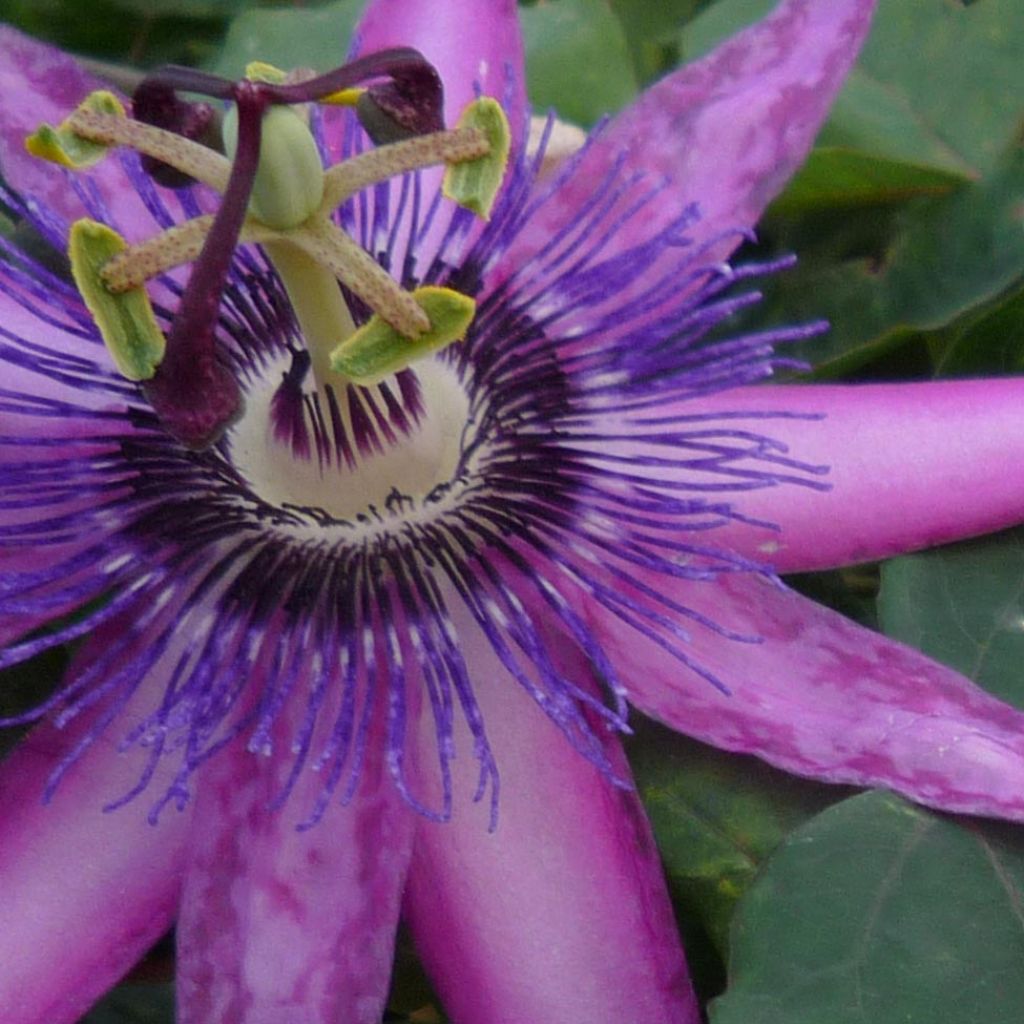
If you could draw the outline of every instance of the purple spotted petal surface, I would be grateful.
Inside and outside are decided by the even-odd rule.
[[[250,753],[242,744],[233,745],[201,772],[177,927],[177,1019],[183,1024],[263,1024],[298,1020],[305,1024],[377,1024],[386,1005],[401,895],[412,844],[414,817],[383,770],[379,741],[372,762],[365,767],[359,788],[347,805],[334,804],[317,827],[302,829],[303,801],[320,782],[309,774],[285,809],[274,810],[291,767],[285,758]]]
[[[867,33],[875,4],[873,0],[784,0],[769,17],[729,39],[709,55],[665,77],[610,123],[588,150],[572,177],[563,185],[554,201],[540,212],[508,259],[513,265],[571,220],[614,166],[643,176],[645,185],[670,184],[658,197],[659,218],[664,223],[696,203],[702,218],[686,232],[696,242],[715,241],[710,252],[721,259],[740,243],[739,232],[752,228],[765,207],[804,160]],[[611,251],[641,238],[644,225],[638,223],[617,236]]]
[[[891,788],[922,803],[957,812],[1024,820],[1024,714],[991,697],[967,679],[907,647],[868,630],[794,592],[748,575],[733,575],[701,590],[699,608],[720,626],[746,633],[749,643],[725,643],[710,630],[693,627],[688,651],[729,690],[725,693],[685,670],[657,644],[628,636],[620,624],[590,606],[595,626],[615,639],[618,666],[630,680],[630,701],[647,714],[686,734],[725,749],[754,754],[787,771],[828,781]]]
[[[615,734],[628,730],[626,698],[680,730],[819,779],[885,785],[942,808],[1023,819],[1021,716],[952,673],[781,588],[772,569],[835,564],[1007,524],[1021,515],[1010,436],[1024,436],[1015,385],[753,390],[785,363],[773,347],[819,334],[819,323],[724,339],[714,332],[756,297],[749,280],[782,266],[732,268],[721,263],[805,155],[866,33],[874,4],[864,0],[783,0],[770,17],[656,86],[547,183],[518,144],[489,224],[440,200],[433,169],[374,187],[344,203],[336,222],[406,286],[450,286],[475,300],[478,314],[462,342],[368,388],[309,371],[314,360],[274,266],[256,246],[234,253],[212,334],[246,405],[216,444],[188,451],[165,433],[144,394],[115,374],[77,293],[58,275],[7,249],[0,273],[0,668],[92,632],[62,690],[26,719],[45,720],[1,770],[0,898],[12,900],[10,948],[0,967],[22,1024],[69,1024],[177,913],[182,1024],[375,1024],[383,1014],[399,903],[455,1024],[695,1024],[700,1019],[654,848]],[[7,31],[0,36],[0,77],[12,101],[0,116],[0,160],[11,189],[3,203],[60,250],[70,220],[88,213],[131,236],[148,235],[207,209],[202,193],[160,191],[132,158],[114,154],[90,177],[29,163],[19,146],[41,118],[58,123],[92,84],[57,53]],[[478,89],[504,100],[515,134],[526,125],[521,43],[513,0],[371,0],[353,45],[362,54],[393,44],[419,47],[445,78],[448,123]],[[313,115],[317,145],[332,160],[370,145],[348,111]],[[163,328],[174,327],[182,277],[151,285]],[[50,808],[20,798],[22,783],[37,788],[64,772]],[[38,982],[66,961],[69,983],[53,992]],[[375,311],[344,291],[357,325]],[[89,808],[118,797],[124,805],[102,817]],[[75,612],[51,632],[28,632]]]

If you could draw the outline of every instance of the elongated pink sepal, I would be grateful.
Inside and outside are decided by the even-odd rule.
[[[658,1024],[695,1024],[699,1019],[651,831],[634,792],[617,788],[574,749],[503,667],[469,621],[455,611],[461,649],[473,667],[476,695],[487,723],[501,779],[498,827],[488,832],[489,806],[470,802],[477,778],[469,737],[461,736],[462,751],[455,767],[454,819],[444,825],[422,821],[418,828],[405,909],[419,951],[454,1024],[520,1024],[524,1022],[610,1024],[636,1020]],[[563,668],[573,666],[579,685],[587,686],[591,669],[563,643],[559,654]],[[615,736],[594,724],[606,737],[606,751],[622,781],[630,774]],[[425,738],[426,760],[435,759],[433,737]]]
[[[730,691],[724,694],[660,648],[593,604],[587,609],[594,628],[605,638],[637,707],[681,732],[724,749],[754,754],[787,771],[828,781],[891,788],[917,801],[949,811],[1024,820],[1024,714],[993,698],[962,676],[911,649],[868,630],[797,594],[752,575],[736,574],[686,586],[658,581],[662,591],[688,604],[719,625],[757,639],[750,642],[726,639],[704,626],[692,626],[686,652]]]
[[[102,809],[134,787],[145,761],[136,754],[118,753],[113,739],[102,736],[66,774],[48,805],[42,799],[50,776],[79,741],[86,726],[75,723],[60,731],[47,723],[36,728],[0,767],[0,1014],[5,1024],[74,1024],[107,989],[111,988],[171,925],[177,908],[183,848],[190,813],[168,808],[155,827],[146,820],[152,803],[143,797],[109,814]]]
[[[657,216],[633,219],[607,246],[608,256],[652,235],[658,225],[673,222],[692,203],[699,205],[700,221],[685,232],[697,244],[729,233],[707,254],[712,260],[726,257],[805,158],[866,35],[875,0],[784,0],[769,17],[724,42],[712,53],[663,79],[610,123],[558,194],[540,210],[505,263],[512,268],[573,220],[617,164],[621,181],[642,173],[644,189],[666,183],[652,207]],[[630,189],[631,201],[641,186]]]
[[[828,491],[787,483],[737,494],[733,504],[743,515],[775,524],[777,530],[734,523],[714,530],[707,540],[772,565],[781,572],[798,572],[878,559],[1008,527],[1024,519],[1024,377],[890,385],[800,386],[737,389],[687,404],[690,412],[752,412],[766,415],[732,423],[756,429],[785,446],[788,457],[830,470],[816,480],[829,485]]]
[[[218,754],[198,775],[196,825],[192,833],[178,931],[178,1011],[180,1024],[338,1024],[378,1024],[387,998],[401,893],[412,842],[413,818],[383,768],[379,747],[368,759],[358,792],[347,807],[334,802],[314,828],[298,831],[324,781],[308,767],[283,808],[271,809],[287,780],[294,758],[287,746],[270,755],[250,753],[241,739]]]

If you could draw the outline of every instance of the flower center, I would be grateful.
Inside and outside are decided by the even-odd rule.
[[[75,280],[121,374],[140,384],[165,427],[189,447],[202,448],[216,441],[241,413],[241,391],[220,354],[215,327],[237,243],[260,243],[281,277],[303,335],[317,389],[375,384],[464,335],[476,312],[472,298],[447,288],[422,287],[408,293],[341,228],[334,211],[358,191],[400,174],[436,165],[445,165],[444,194],[486,219],[502,182],[509,151],[508,124],[497,102],[484,96],[468,106],[456,128],[445,131],[440,122],[440,83],[431,66],[414,50],[394,50],[371,55],[328,74],[297,83],[269,65],[250,65],[248,78],[236,84],[186,69],[166,69],[148,78],[136,93],[134,119],[110,93],[94,93],[57,129],[44,124],[26,143],[33,154],[76,168],[93,165],[111,145],[126,145],[143,155],[158,181],[199,180],[224,194],[218,214],[197,217],[132,247],[108,226],[86,219],[72,225],[69,250]],[[395,140],[324,170],[301,108],[311,101],[354,105],[374,139]],[[195,264],[166,340],[150,307],[144,284],[154,277],[186,262]],[[189,137],[208,121],[176,96],[179,88],[233,102],[225,120],[226,157]],[[357,325],[340,284],[372,314]],[[383,78],[389,82],[354,89],[359,82]]]
[[[469,399],[455,372],[442,359],[421,361],[416,370],[426,408],[415,427],[399,444],[382,445],[368,458],[359,459],[349,472],[341,473],[320,458],[295,458],[291,444],[279,431],[278,391],[272,382],[288,368],[285,361],[267,370],[266,385],[248,392],[244,414],[227,435],[230,461],[257,497],[268,504],[281,509],[307,511],[321,524],[325,517],[351,523],[383,522],[392,514],[405,513],[430,501],[457,476],[462,449],[463,431],[469,415]],[[370,401],[355,389],[354,402]],[[349,421],[341,429],[354,430]]]

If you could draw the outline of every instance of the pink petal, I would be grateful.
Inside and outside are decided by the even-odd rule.
[[[557,194],[542,207],[504,264],[515,268],[550,237],[568,225],[621,158],[621,179],[641,171],[648,186],[664,178],[669,184],[643,214],[624,224],[606,249],[609,257],[648,237],[677,218],[690,203],[698,202],[702,219],[686,233],[698,243],[730,233],[709,252],[709,260],[722,259],[740,242],[738,232],[749,229],[805,158],[866,35],[875,0],[784,0],[768,18],[731,38],[706,57],[665,78],[610,123]]]
[[[946,810],[1024,820],[1024,715],[990,696],[962,676],[795,593],[746,573],[720,576],[718,583],[674,584],[658,577],[645,580],[672,598],[693,607],[722,627],[762,639],[758,643],[728,639],[695,624],[685,651],[731,691],[726,695],[593,601],[587,609],[591,624],[613,655],[635,706],[677,730],[720,748],[754,754],[787,771],[828,781],[891,788],[917,801]]]
[[[399,796],[378,755],[368,754],[359,790],[347,807],[336,800],[319,823],[307,831],[297,831],[325,780],[307,767],[281,810],[267,808],[279,795],[293,763],[288,741],[272,755],[251,754],[238,739],[213,758],[199,774],[196,818],[178,928],[178,1011],[180,1024],[275,1024],[294,1021],[303,1024],[378,1024],[388,992],[401,891],[412,844],[413,814]],[[382,746],[371,738],[369,750],[379,752]]]
[[[116,751],[117,731],[100,737],[64,777],[48,805],[41,803],[48,778],[87,731],[92,719],[87,716],[59,730],[48,724],[37,727],[0,767],[0,979],[0,999],[4,1024],[72,1024],[133,965],[171,925],[177,907],[183,846],[190,814],[168,809],[155,827],[145,820],[152,803],[143,796],[119,810],[104,814],[102,808],[133,788],[145,765],[145,757]],[[82,650],[77,663],[85,664],[103,639],[98,637]]]
[[[0,131],[0,171],[10,187],[23,194],[33,207],[68,222],[89,214],[71,181],[72,173],[95,188],[100,201],[117,216],[109,222],[133,242],[153,233],[155,226],[114,153],[86,172],[70,172],[30,155],[24,148],[24,140],[44,121],[57,126],[90,91],[109,87],[84,71],[73,59],[6,26],[0,26]]]
[[[774,566],[780,572],[796,572],[877,559],[1007,527],[1024,518],[1024,379],[999,379],[893,385],[802,386],[735,389],[687,404],[687,411],[813,415],[824,414],[824,418],[777,418],[734,421],[736,426],[753,427],[785,445],[791,457],[807,463],[831,467],[827,491],[785,484],[737,494],[733,504],[744,515],[776,524],[780,531],[733,523],[714,530],[707,540]]]
[[[420,50],[441,74],[445,89],[445,121],[449,126],[454,124],[463,108],[477,96],[476,87],[503,102],[516,138],[520,138],[525,128],[525,76],[522,43],[515,0],[446,0],[442,3],[419,0],[371,0],[355,34],[353,50],[354,54],[366,54],[389,47],[410,46]]]
[[[469,802],[477,781],[469,736],[458,737],[461,755],[455,763],[454,819],[444,825],[423,821],[418,828],[405,908],[416,944],[454,1024],[512,1024],[586,1021],[595,1024],[695,1024],[699,1019],[650,830],[635,794],[615,787],[579,754],[504,669],[465,613],[453,609],[462,651],[467,658],[501,775],[498,830],[488,832],[489,806]],[[630,778],[616,738],[608,733],[607,752],[624,779]],[[591,678],[585,661],[574,659],[579,683]],[[426,761],[437,758],[432,734],[424,739]]]

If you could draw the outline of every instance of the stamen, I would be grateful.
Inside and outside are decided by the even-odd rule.
[[[422,356],[463,337],[476,309],[472,299],[445,288],[422,288],[411,295],[333,221],[333,210],[360,190],[409,172],[443,164],[445,194],[483,217],[488,217],[507,165],[510,132],[500,105],[486,96],[470,103],[455,130],[443,130],[441,85],[433,67],[415,50],[398,49],[370,55],[325,75],[308,78],[262,64],[250,65],[247,80],[235,83],[184,68],[168,68],[149,76],[137,91],[140,120],[129,117],[112,93],[94,93],[56,129],[44,125],[26,142],[30,152],[74,168],[95,163],[111,146],[126,146],[141,154],[163,179],[199,181],[224,194],[218,214],[198,216],[131,247],[115,233],[93,223],[74,231],[72,258],[79,287],[122,374],[141,382],[158,416],[178,439],[195,448],[213,443],[240,408],[239,386],[217,358],[216,322],[235,246],[249,241],[262,244],[281,277],[302,331],[317,387],[376,382]],[[362,121],[368,109],[389,143],[324,172],[317,144],[302,113],[288,106],[316,101],[355,105]],[[143,287],[148,280],[186,263],[195,263],[165,346]],[[226,157],[186,136],[202,131],[206,108],[180,100],[177,91],[198,92],[235,102],[224,122]],[[374,312],[370,320],[357,329],[339,283]]]
[[[70,126],[71,115],[56,128],[45,123],[25,139],[25,149],[34,156],[73,169],[82,169],[93,165],[105,157],[108,145],[86,140]],[[101,90],[90,93],[75,112],[89,111],[116,117],[125,117],[125,110],[119,99],[110,92]]]
[[[128,247],[114,256],[102,268],[100,275],[109,291],[116,294],[138,287],[160,274],[197,259],[214,222],[214,215],[208,214],[197,217],[168,229],[145,241]],[[250,219],[243,224],[238,242],[243,243],[264,243],[278,237],[277,231]]]
[[[125,146],[161,162],[223,193],[226,189],[231,171],[231,162],[222,154],[174,133],[127,117],[98,113],[80,106],[67,120],[66,124],[78,137],[107,146]]]
[[[443,184],[443,192],[446,197],[471,210],[481,218],[488,219],[504,178],[510,153],[511,135],[507,119],[501,106],[490,97],[482,97],[467,106],[460,117],[458,130],[479,132],[487,141],[487,149],[477,160],[453,162],[446,172]]]
[[[379,382],[425,356],[463,338],[475,314],[476,304],[470,297],[446,288],[428,286],[417,289],[411,296],[428,319],[429,329],[414,340],[399,334],[379,316],[375,316],[335,350],[331,360],[332,368],[357,383],[367,385]]]
[[[362,189],[399,175],[434,165],[467,161],[487,155],[490,145],[483,133],[475,128],[464,128],[421,136],[370,150],[330,167],[324,174],[324,189],[322,209],[332,210]]]
[[[84,219],[74,222],[70,233],[69,254],[75,283],[98,327],[105,344],[122,376],[131,381],[147,380],[153,377],[165,354],[165,339],[155,319],[147,294],[141,286],[123,290],[121,295],[112,295],[102,276],[102,268],[117,254],[123,253],[126,243],[120,235],[101,223]]]
[[[293,243],[331,271],[339,280],[401,334],[411,339],[417,338],[431,327],[430,321],[411,295],[407,292],[364,250],[334,223],[316,218],[297,230],[285,233],[283,237]]]

